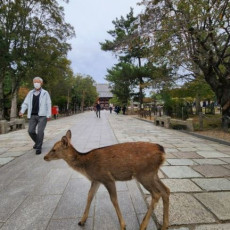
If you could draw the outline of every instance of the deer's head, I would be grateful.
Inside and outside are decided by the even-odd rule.
[[[63,136],[61,140],[54,144],[54,145],[47,155],[45,157],[44,155],[44,160],[49,161],[53,160],[64,159],[65,157],[68,153],[69,147],[70,149],[71,144],[70,139],[71,141],[71,132],[72,131],[68,130],[65,136]]]

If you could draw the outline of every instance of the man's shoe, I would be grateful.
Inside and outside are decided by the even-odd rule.
[[[36,155],[42,154],[41,153],[41,149],[37,149],[36,151]]]

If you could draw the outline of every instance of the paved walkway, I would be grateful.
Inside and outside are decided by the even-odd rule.
[[[90,183],[83,176],[69,168],[64,161],[44,162],[43,156],[61,136],[65,134],[66,130],[71,129],[73,135],[72,142],[79,151],[85,152],[93,148],[109,145],[119,142],[144,141],[159,143],[165,147],[167,154],[167,160],[159,173],[162,180],[171,188],[170,207],[170,229],[191,230],[230,230],[230,147],[213,142],[201,139],[176,131],[154,126],[153,124],[138,120],[129,116],[110,114],[104,110],[100,119],[96,118],[94,111],[48,122],[43,149],[43,154],[37,156],[31,148],[33,144],[28,135],[26,130],[21,130],[2,135],[0,137],[0,230],[23,230],[40,230],[44,229],[51,230],[70,230],[74,229],[111,230],[119,229],[119,225],[115,211],[110,201],[107,191],[101,186],[92,204],[89,217],[84,228],[80,228],[77,224],[83,212]],[[121,209],[127,225],[127,229],[133,230],[138,229],[141,220],[147,209],[146,204],[149,200],[149,195],[146,190],[134,181],[117,183],[118,197]],[[154,219],[162,223],[162,203],[156,207]],[[148,229],[157,229],[152,219]]]

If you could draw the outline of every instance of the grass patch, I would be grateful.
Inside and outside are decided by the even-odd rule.
[[[221,121],[222,116],[220,114],[212,115],[207,115],[207,114],[203,116],[203,130],[214,130],[212,129],[218,130],[222,130],[222,119]],[[193,116],[192,119],[193,117],[194,129],[196,130],[200,130],[200,120],[199,116]]]

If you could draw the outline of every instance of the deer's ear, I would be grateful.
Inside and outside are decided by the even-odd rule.
[[[69,139],[71,139],[72,135],[70,130],[68,130],[66,134],[66,137]]]
[[[69,144],[69,142],[66,136],[63,136],[61,140],[62,144],[67,147]]]

